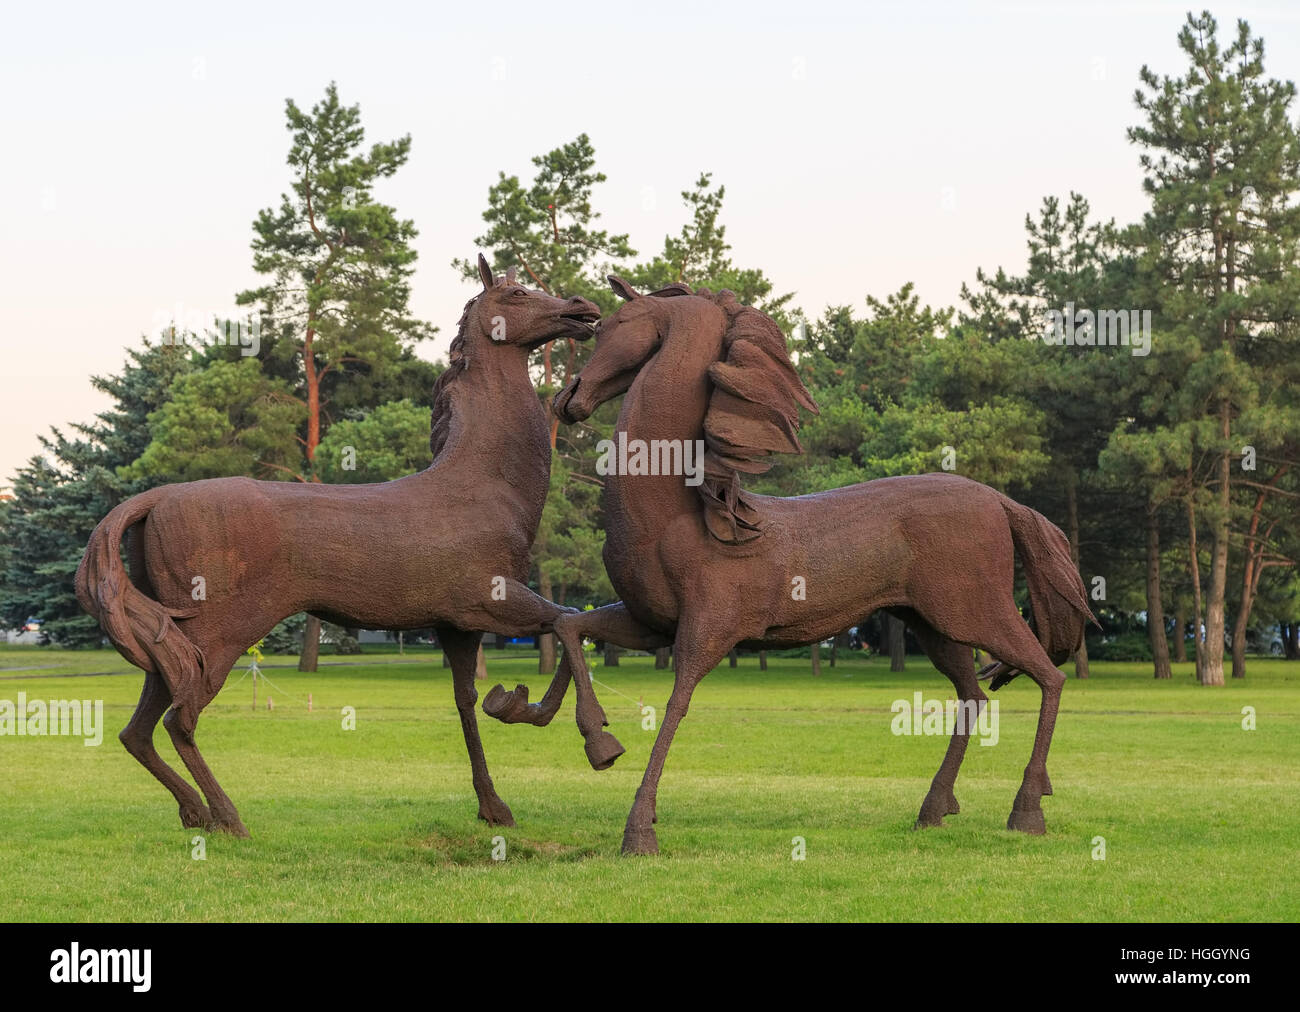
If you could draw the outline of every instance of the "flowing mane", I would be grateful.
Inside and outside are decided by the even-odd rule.
[[[728,544],[744,543],[760,536],[763,520],[740,486],[740,473],[761,474],[770,468],[772,453],[803,453],[797,435],[800,405],[813,413],[820,411],[789,360],[785,338],[773,319],[756,309],[739,304],[733,292],[701,289],[694,294],[707,298],[724,311],[728,319],[720,359],[707,370],[713,386],[703,424],[706,449],[704,481],[699,487],[707,527],[714,538]]]
[[[477,295],[466,303],[458,324],[458,332],[448,347],[448,364],[434,383],[431,419],[430,447],[433,461],[437,458],[447,441],[454,415],[454,409],[452,395],[455,382],[469,365],[464,353],[470,310],[477,300]]]

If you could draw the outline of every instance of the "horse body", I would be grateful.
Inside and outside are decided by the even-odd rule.
[[[514,825],[510,810],[498,797],[487,770],[473,710],[475,658],[483,631],[528,635],[545,632],[564,610],[527,589],[528,556],[547,494],[550,460],[547,416],[528,377],[528,353],[546,339],[588,336],[598,308],[582,299],[561,300],[514,285],[513,272],[497,280],[480,256],[484,291],[468,304],[435,395],[431,444],[435,459],[426,471],[389,482],[364,485],[331,485],[222,478],[154,488],[119,505],[96,527],[76,576],[77,596],[124,657],[147,672],[138,710],[119,738],[179,801],[182,823],[248,835],[236,810],[198,752],[193,736],[200,712],[220,690],[239,656],[284,618],[302,610],[348,626],[397,629],[435,626],[449,659],[481,817],[495,824]],[[164,726],[204,797],[157,756],[151,732],[165,710]],[[130,573],[121,565],[120,544],[127,535]]]
[[[695,686],[733,647],[776,648],[815,642],[884,607],[905,619],[936,666],[952,681],[961,700],[980,706],[988,699],[978,686],[971,647],[981,647],[1000,659],[1001,682],[1023,670],[1044,692],[1033,752],[1008,827],[1042,833],[1041,795],[1052,793],[1045,759],[1064,678],[1054,666],[1077,647],[1090,611],[1064,535],[1042,516],[980,483],[949,474],[887,478],[803,497],[773,498],[744,492],[738,473],[761,471],[765,453],[797,450],[797,405],[815,408],[785,355],[784,340],[769,319],[736,304],[729,293],[692,293],[682,285],[644,297],[613,277],[613,289],[629,301],[598,330],[596,351],[580,374],[555,399],[555,411],[563,421],[579,421],[608,399],[626,393],[617,427],[630,440],[706,440],[705,484],[689,488],[680,476],[611,474],[605,485],[606,565],[622,603],[557,620],[554,627],[568,654],[581,650],[581,634],[597,635],[625,645],[654,646],[672,639],[676,660],[674,687],[624,834],[624,853],[656,853],[655,797],[667,751]],[[969,737],[956,732],[919,814],[918,825],[936,825],[959,809],[951,789]],[[1024,565],[1038,632],[1030,629],[1014,604],[1014,558],[1018,550]],[[576,678],[580,728],[599,712],[588,677]],[[498,696],[489,712],[508,720],[529,719],[511,699]],[[559,701],[551,690],[541,706]]]

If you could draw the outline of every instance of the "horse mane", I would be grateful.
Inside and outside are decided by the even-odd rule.
[[[741,487],[740,474],[760,474],[771,468],[773,453],[803,453],[797,434],[800,405],[815,414],[820,411],[790,361],[784,336],[772,318],[754,308],[741,305],[729,289],[714,293],[702,288],[693,294],[709,299],[727,314],[721,358],[707,369],[713,386],[703,423],[705,444],[704,479],[698,489],[710,535],[723,543],[740,544],[760,536],[764,519]],[[687,292],[663,290],[662,295],[686,294]]]
[[[466,303],[458,325],[458,331],[448,348],[448,365],[438,377],[434,384],[431,420],[430,448],[434,461],[444,447],[449,436],[454,415],[452,394],[456,380],[465,372],[469,364],[465,354],[470,309],[477,300],[477,295]]]

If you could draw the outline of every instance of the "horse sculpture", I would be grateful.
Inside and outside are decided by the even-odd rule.
[[[1053,793],[1045,763],[1065,677],[1056,667],[1079,646],[1091,610],[1063,533],[1040,514],[977,482],[947,474],[886,478],[812,495],[778,498],[752,494],[740,487],[740,474],[764,471],[773,452],[798,452],[798,408],[817,409],[787,356],[784,337],[771,319],[722,292],[677,285],[643,296],[615,276],[610,285],[626,302],[599,325],[592,359],[554,400],[554,412],[566,423],[578,422],[611,398],[626,394],[616,428],[618,439],[659,451],[702,439],[706,451],[703,481],[695,488],[662,468],[606,477],[604,562],[621,604],[557,618],[553,626],[567,656],[580,657],[583,634],[645,649],[674,643],[675,681],[645,774],[628,817],[622,847],[624,854],[657,854],[655,794],[670,744],[697,684],[732,648],[777,649],[818,642],[882,607],[906,622],[936,667],[951,680],[967,714],[985,705],[971,649],[980,647],[1000,660],[983,671],[995,689],[1023,671],[1042,689],[1033,751],[1008,821],[1008,829],[1044,833],[1041,795]],[[960,809],[952,790],[972,729],[959,723],[920,810],[916,826],[936,826]],[[544,723],[560,703],[570,672],[561,669],[540,703],[529,704],[523,686],[507,694],[499,685],[484,699],[484,710],[507,722]],[[585,665],[577,665],[578,715],[591,752],[602,717]],[[1034,626],[1024,620],[1013,598],[1015,552],[1019,553],[1027,582]]]
[[[600,310],[587,300],[557,298],[516,285],[513,270],[496,279],[482,256],[477,260],[484,290],[468,303],[449,351],[449,366],[436,383],[431,437],[432,463],[425,471],[390,482],[362,485],[333,485],[222,478],[158,487],[119,504],[94,530],[76,576],[76,595],[125,658],[147,673],[139,704],[119,740],[177,798],[184,827],[209,827],[245,837],[248,830],[196,748],[194,733],[200,712],[220,690],[237,658],[285,617],[303,611],[346,626],[397,629],[434,626],[451,664],[455,695],[482,819],[494,825],[514,825],[510,810],[497,794],[488,771],[475,718],[474,662],[483,631],[526,636],[549,631],[552,620],[565,611],[526,588],[529,556],[548,490],[550,463],[549,422],[528,375],[529,351],[552,338],[588,338]],[[164,725],[204,798],[161,759],[152,742],[152,732],[165,710]],[[129,577],[120,554],[124,532],[128,535]],[[191,597],[198,576],[206,589],[203,601]]]

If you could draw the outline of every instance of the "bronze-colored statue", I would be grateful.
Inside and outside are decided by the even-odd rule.
[[[528,376],[528,352],[549,339],[589,337],[600,310],[583,298],[559,299],[516,285],[512,271],[496,279],[482,256],[478,257],[483,291],[468,303],[435,392],[429,469],[397,480],[367,485],[325,485],[224,478],[158,487],[114,508],[94,531],[76,576],[77,597],[125,658],[147,672],[138,707],[120,737],[127,749],[178,799],[182,824],[248,835],[234,807],[196,748],[194,733],[200,712],[220,690],[237,658],[287,616],[304,611],[346,626],[395,629],[435,626],[448,657],[482,820],[513,826],[511,811],[494,791],[474,718],[476,652],[483,631],[527,636],[549,631],[554,618],[567,611],[533,594],[526,586],[530,552],[549,486],[549,420]],[[162,760],[152,742],[152,731],[165,710],[164,725],[204,798]],[[120,558],[124,532],[128,536],[129,575]]]
[[[1064,675],[1055,667],[1077,648],[1091,613],[1064,535],[1040,514],[977,482],[947,474],[886,478],[813,495],[785,499],[756,495],[741,488],[739,475],[764,471],[773,452],[798,452],[798,408],[817,409],[789,360],[783,336],[768,316],[738,304],[732,294],[674,285],[645,297],[614,276],[610,285],[627,302],[599,325],[594,356],[554,401],[554,410],[563,422],[577,422],[614,397],[626,394],[616,428],[619,438],[658,451],[704,440],[703,481],[693,486],[679,474],[611,473],[605,484],[605,565],[622,603],[557,618],[553,625],[567,656],[581,657],[582,634],[646,649],[673,642],[676,664],[673,690],[624,832],[623,853],[656,853],[655,795],[670,743],[697,683],[734,648],[779,649],[820,641],[882,607],[904,620],[962,701],[988,701],[978,684],[971,647],[983,648],[1002,662],[985,670],[996,688],[1022,671],[1042,689],[1038,730],[1007,827],[1033,833],[1045,831],[1040,796],[1052,793],[1046,762]],[[969,740],[970,727],[953,737],[918,815],[917,826],[933,826],[960,810],[952,789]],[[570,672],[561,670],[541,703],[528,705],[525,692],[494,689],[483,702],[486,711],[508,722],[545,723],[561,700]],[[601,715],[585,665],[577,664],[578,717],[591,757]],[[1027,578],[1034,628],[1025,622],[1013,601],[1014,551],[1019,553]],[[597,747],[593,765],[611,749]]]

